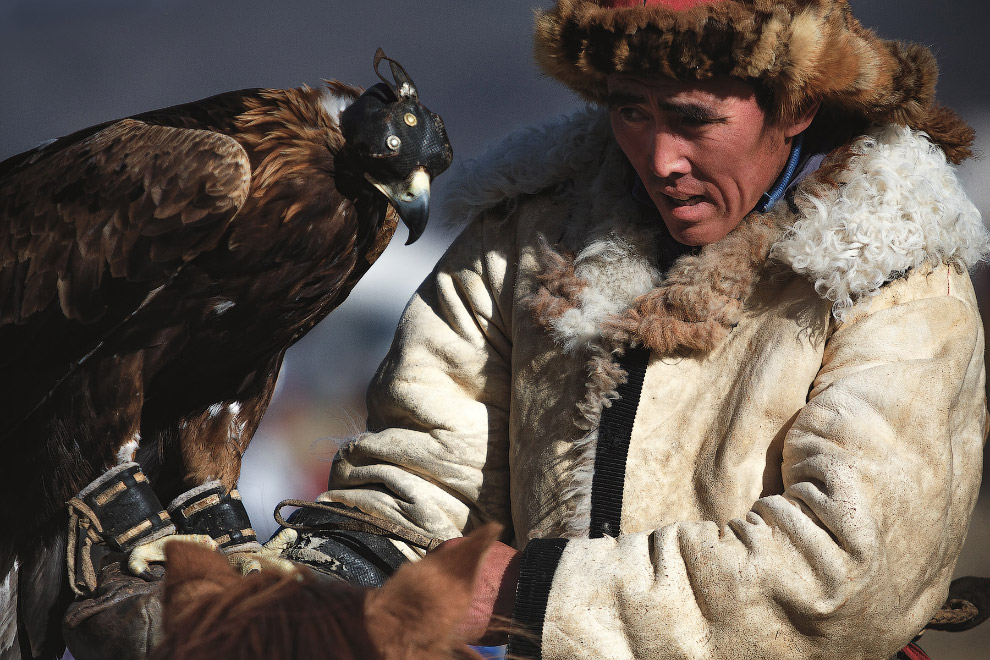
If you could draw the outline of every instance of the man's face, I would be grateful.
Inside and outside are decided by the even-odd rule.
[[[674,239],[685,245],[698,246],[718,241],[736,227],[778,177],[788,158],[793,137],[806,128],[815,113],[792,124],[770,123],[757,102],[753,87],[740,80],[726,78],[697,82],[682,82],[660,76],[613,74],[608,77],[608,102],[615,137],[641,179]]]

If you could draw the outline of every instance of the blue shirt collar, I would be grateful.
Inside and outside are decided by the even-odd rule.
[[[795,136],[790,155],[783,171],[774,185],[762,195],[754,210],[760,213],[764,213],[770,210],[783,196],[791,184],[797,171],[800,162],[804,138],[803,132]]]

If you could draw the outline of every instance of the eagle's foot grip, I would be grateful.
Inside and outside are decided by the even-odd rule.
[[[152,542],[175,533],[175,527],[154,492],[148,480],[137,463],[129,462],[114,467],[89,484],[68,502],[70,515],[67,550],[67,561],[70,584],[74,592],[80,595],[90,595],[97,589],[97,574],[101,560],[111,552],[129,552],[140,545]]]
[[[256,552],[261,549],[245,508],[236,489],[226,493],[219,481],[212,481],[182,493],[169,504],[168,511],[179,532],[183,534],[205,534],[211,536],[225,553]]]
[[[298,568],[289,560],[282,557],[283,552],[294,545],[298,539],[298,533],[291,529],[283,529],[257,550],[228,554],[228,561],[244,575],[257,571],[274,568],[289,573],[298,573]]]
[[[217,542],[208,535],[196,534],[176,534],[163,537],[141,545],[133,549],[128,556],[126,564],[129,571],[134,575],[148,579],[153,579],[150,572],[150,564],[154,562],[165,562],[165,545],[174,541],[179,541],[195,543],[206,546],[212,550],[218,550]]]
[[[180,533],[187,534],[203,534],[211,536],[227,556],[229,562],[244,574],[260,570],[266,567],[275,567],[283,570],[294,571],[293,564],[279,557],[283,545],[279,539],[274,539],[263,547],[258,541],[245,508],[236,489],[226,493],[219,481],[212,481],[187,491],[179,496],[169,505],[168,510]]]

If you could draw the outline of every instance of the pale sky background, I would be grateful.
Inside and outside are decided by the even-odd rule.
[[[484,3],[460,0],[338,2],[331,0],[219,0],[0,0],[0,160],[40,142],[104,120],[246,87],[289,87],[333,77],[363,87],[377,82],[370,63],[378,45],[404,65],[418,85],[422,101],[445,119],[457,162],[477,154],[488,143],[512,129],[551,118],[582,106],[568,90],[538,72],[531,59],[532,9],[551,5],[550,0],[506,0]],[[386,351],[401,308],[453,236],[436,214],[423,240],[407,248],[402,233],[342,307],[289,352],[274,403],[246,458],[241,488],[259,534],[272,531],[271,510],[282,497],[313,497],[322,490],[336,440],[364,427],[363,389]],[[921,42],[933,49],[941,64],[939,99],[961,112],[979,131],[978,151],[990,153],[990,51],[985,46],[984,2],[973,0],[934,3],[929,0],[854,0],[851,4],[861,21],[884,36]],[[990,646],[990,623],[981,631],[952,636],[929,633],[923,642],[936,660],[982,657]],[[960,572],[990,575],[990,534],[985,494]],[[990,165],[984,156],[961,169],[963,181],[986,218],[990,215]],[[989,287],[985,270],[976,280],[985,297]],[[441,176],[434,197],[443,198],[444,181]],[[983,650],[975,653],[965,649],[971,642]]]

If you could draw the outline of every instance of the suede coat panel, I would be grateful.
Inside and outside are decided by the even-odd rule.
[[[632,173],[600,113],[590,112],[515,137],[469,170],[456,209],[472,220],[407,306],[393,344],[368,393],[369,431],[344,448],[332,468],[329,498],[446,539],[492,519],[506,525],[506,540],[522,548],[533,538],[570,538],[553,578],[541,641],[543,658],[856,658],[886,660],[913,637],[943,600],[979,488],[986,417],[982,326],[967,270],[987,249],[986,233],[941,153],[921,135],[906,128],[878,127],[831,157],[787,200],[765,215],[752,214],[728,237],[661,270],[656,251],[664,230],[650,210],[631,199]],[[626,376],[615,359],[631,345],[651,350],[629,448],[618,537],[587,538],[600,414]]]

